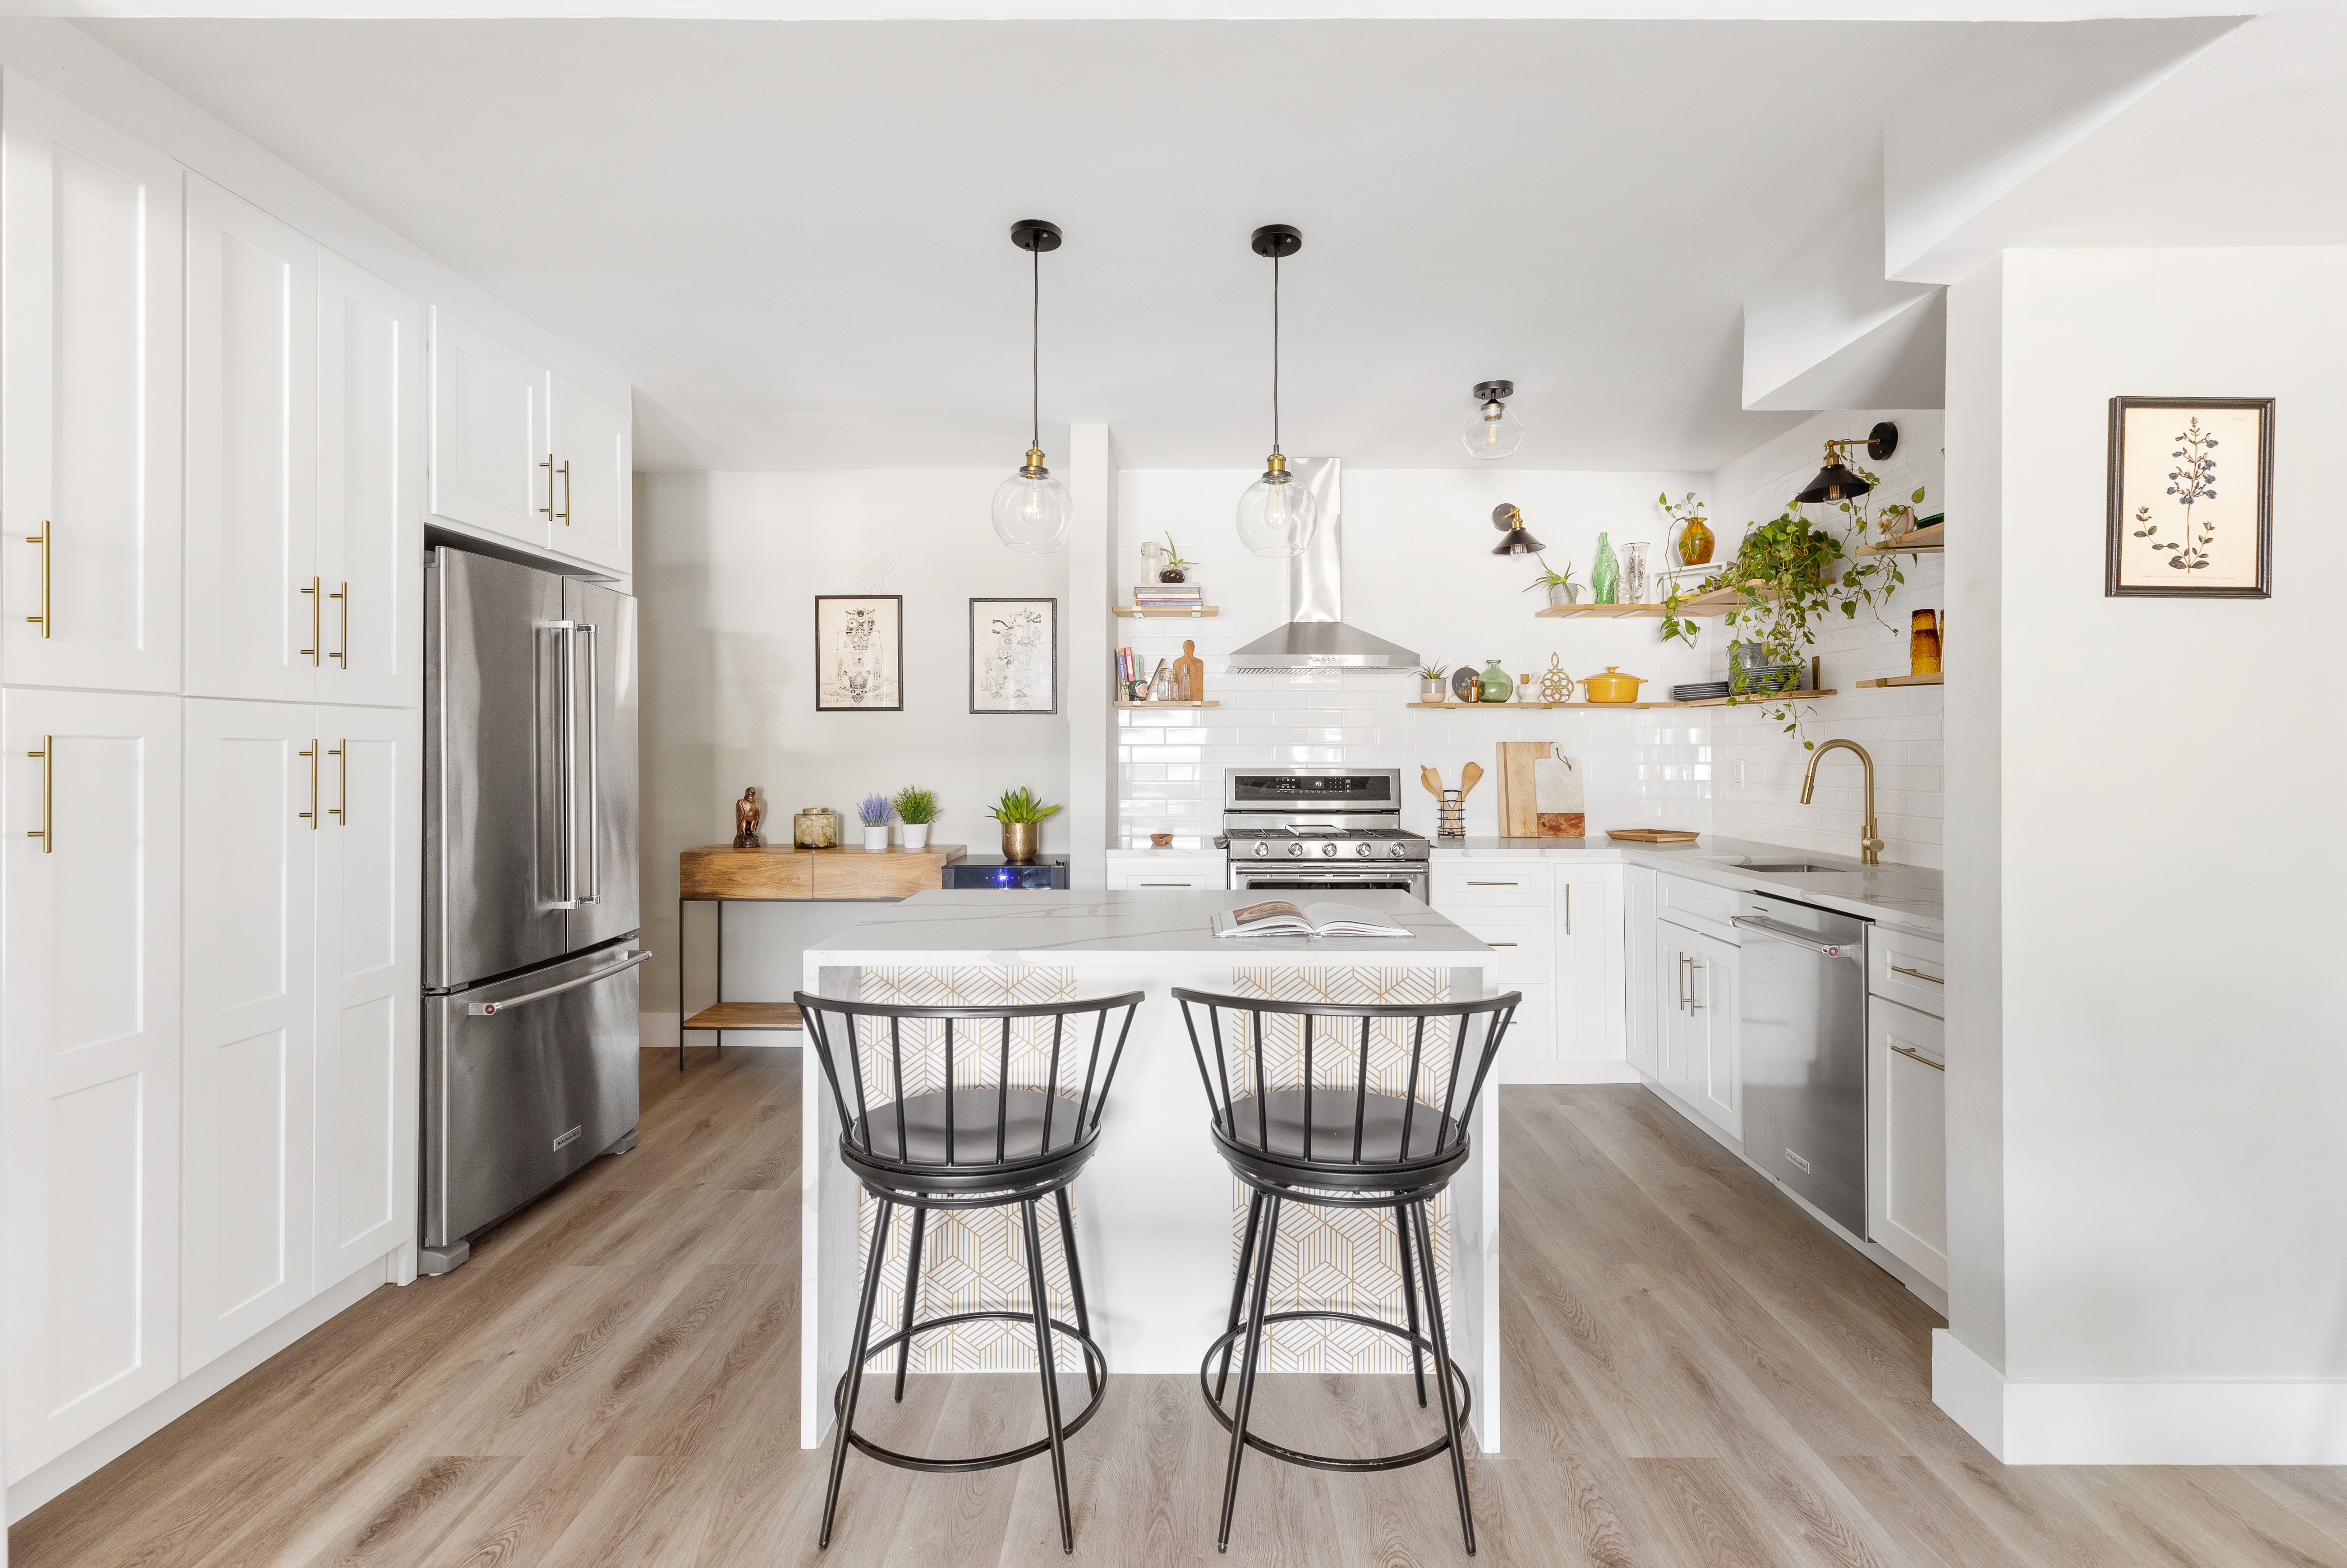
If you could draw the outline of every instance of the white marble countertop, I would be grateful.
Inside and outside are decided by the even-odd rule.
[[[1410,938],[1217,938],[1210,928],[1211,915],[1264,900],[1265,895],[1228,890],[1115,892],[1112,890],[928,890],[891,905],[875,905],[863,921],[805,949],[809,962],[832,967],[969,964],[1112,968],[1160,964],[1185,967],[1257,963],[1268,958],[1288,965],[1374,965],[1483,968],[1499,962],[1500,955],[1447,918],[1403,893],[1386,890],[1348,891],[1332,899],[1385,911],[1414,933]]]
[[[1944,935],[1944,875],[1940,870],[1900,865],[1862,866],[1855,857],[1706,835],[1692,845],[1652,845],[1603,838],[1556,839],[1481,836],[1432,840],[1431,858],[1436,866],[1450,860],[1542,858],[1645,866],[1724,887],[1762,890],[1877,919],[1936,937]],[[1812,873],[1760,872],[1748,869],[1752,864],[1794,862],[1832,868]]]

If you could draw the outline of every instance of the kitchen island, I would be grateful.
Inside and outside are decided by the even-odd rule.
[[[1210,1142],[1207,1106],[1174,988],[1339,1002],[1463,1000],[1494,992],[1499,954],[1407,894],[1364,890],[1345,900],[1382,910],[1413,933],[1409,938],[1215,938],[1210,917],[1261,898],[1233,891],[983,891],[921,892],[805,950],[805,991],[870,1001],[976,1006],[1144,991],[1102,1120],[1099,1151],[1071,1192],[1092,1329],[1114,1374],[1192,1374],[1225,1327],[1245,1199]],[[801,1443],[818,1446],[831,1424],[832,1390],[846,1369],[872,1204],[836,1156],[841,1123],[816,1051],[804,1052]],[[1473,1121],[1474,1153],[1432,1214],[1454,1354],[1473,1389],[1472,1425],[1485,1454],[1500,1448],[1496,1096],[1487,1089]],[[1399,1323],[1404,1315],[1385,1212],[1298,1209],[1284,1228],[1274,1296],[1299,1306],[1296,1258],[1312,1257],[1316,1297]],[[1010,1235],[1015,1208],[933,1217],[922,1281],[926,1316],[1024,1304],[1024,1254]],[[1408,1358],[1381,1336],[1327,1333],[1293,1324],[1272,1335],[1270,1371],[1389,1371],[1407,1377]],[[979,1324],[928,1336],[915,1347],[915,1370],[1032,1370],[1032,1341]],[[892,1323],[902,1309],[903,1240],[897,1235],[884,1268],[878,1318]],[[1054,1296],[1065,1287],[1056,1248],[1046,1245]]]

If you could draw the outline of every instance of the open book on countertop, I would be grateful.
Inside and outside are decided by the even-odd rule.
[[[1361,907],[1325,901],[1300,905],[1286,900],[1271,900],[1214,915],[1212,924],[1214,936],[1244,938],[1298,936],[1310,937],[1370,937],[1408,938],[1414,934],[1376,910]]]

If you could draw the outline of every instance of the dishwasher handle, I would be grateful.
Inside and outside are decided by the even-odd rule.
[[[1811,938],[1761,922],[1747,919],[1741,917],[1731,917],[1731,925],[1800,947],[1824,957],[1838,958],[1850,951],[1850,946],[1822,943]]]
[[[515,1007],[581,987],[644,963],[654,955],[648,949],[635,951],[620,961],[550,987],[499,1001],[469,1003],[466,1009],[467,1015],[473,1017],[490,1017]]]

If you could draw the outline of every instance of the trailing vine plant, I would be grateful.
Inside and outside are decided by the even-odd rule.
[[[1905,580],[1895,556],[1858,557],[1856,545],[1910,529],[1927,491],[1919,487],[1906,503],[1875,510],[1870,500],[1880,489],[1835,504],[1840,517],[1818,527],[1796,503],[1769,522],[1752,525],[1730,562],[1690,589],[1676,582],[1665,600],[1662,636],[1693,643],[1699,623],[1684,613],[1688,599],[1731,588],[1738,597],[1722,619],[1740,642],[1760,646],[1771,665],[1802,665],[1822,623],[1835,613],[1853,621],[1861,606],[1889,630],[1880,609]],[[1809,709],[1793,693],[1769,692],[1757,684],[1743,663],[1731,660],[1729,705],[1758,702],[1806,750],[1815,747],[1802,728]],[[1878,476],[1860,468],[1854,470],[1871,486],[1879,486]]]

